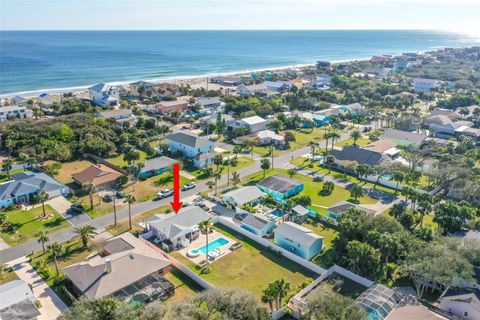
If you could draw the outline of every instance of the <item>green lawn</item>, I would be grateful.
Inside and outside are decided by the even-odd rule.
[[[320,164],[318,161],[315,161],[312,168],[308,168],[311,162],[309,159],[302,157],[298,157],[289,162],[299,167],[303,167],[315,172],[319,174],[329,175],[341,181],[352,183],[360,184],[364,187],[373,188],[375,184],[361,180],[358,177],[346,174],[337,170],[333,169],[329,172],[329,169],[322,166]],[[377,185],[376,189],[391,193],[396,193],[393,189],[379,185]]]
[[[212,285],[218,287],[225,287],[243,289],[253,292],[257,299],[261,297],[263,291],[268,284],[276,280],[283,278],[290,283],[292,289],[299,285],[308,278],[315,279],[318,275],[299,265],[290,260],[275,254],[248,238],[224,226],[217,224],[214,229],[224,234],[235,241],[242,242],[243,246],[239,249],[225,256],[211,264],[212,273],[206,274],[202,274],[191,261],[174,251],[172,255],[186,265],[192,270]]]
[[[127,162],[123,160],[123,154],[118,155],[118,156],[106,159],[106,161],[121,168],[129,166]],[[136,150],[140,153],[140,158],[137,162],[136,160],[135,163],[143,162],[147,159],[147,155],[144,151],[140,150]]]
[[[68,222],[48,205],[45,206],[47,214],[52,213],[54,214],[53,218],[45,221],[41,221],[36,218],[42,214],[42,206],[38,204],[35,208],[27,211],[20,210],[6,211],[7,219],[9,222],[13,224],[16,230],[14,233],[7,233],[3,229],[0,235],[9,245],[14,246],[31,240],[35,238],[35,233],[40,230],[47,231],[51,233],[70,226]]]
[[[230,166],[230,173],[236,172],[237,171],[255,164],[255,161],[249,157],[244,156],[240,156],[237,158],[238,162],[237,166]],[[191,170],[187,169],[186,170],[188,173],[196,177],[196,180],[203,180],[211,178],[203,176],[203,171],[202,169],[198,169],[192,168]],[[227,174],[227,168],[224,166],[222,173],[223,174]],[[212,165],[214,170],[216,169],[216,165]]]
[[[1,172],[0,175],[0,183],[3,182],[9,181],[10,180],[5,172]],[[10,176],[20,173],[24,171],[23,169],[17,169],[19,170],[14,170],[10,171]]]
[[[335,143],[335,146],[340,147],[348,146],[352,146],[354,142],[353,138],[351,138]],[[370,140],[365,138],[360,138],[356,142],[359,147],[364,147],[370,143]]]
[[[325,128],[314,128],[312,129],[300,129],[296,131],[294,130],[290,130],[295,136],[295,141],[290,142],[290,148],[281,151],[279,150],[274,150],[274,156],[277,156],[282,153],[288,152],[308,146],[310,141],[314,141],[320,144],[324,140],[323,137],[325,133]],[[256,146],[255,146],[252,151],[262,156],[270,156],[270,147]],[[338,131],[339,135],[342,132]]]
[[[164,302],[169,303],[182,300],[187,297],[192,296],[204,289],[182,272],[174,268],[168,273],[164,277],[169,281],[175,286],[175,295],[171,297]]]
[[[323,186],[323,182],[314,182],[312,178],[301,174],[296,174],[293,178],[298,180],[304,183],[304,190],[299,194],[309,196],[312,201],[312,209],[317,210],[323,209],[320,207],[329,207],[341,201],[350,199],[350,191],[337,185],[329,196],[323,196],[318,194]],[[244,185],[253,185],[263,179],[263,172],[260,172],[253,174],[246,177],[242,180]],[[288,177],[287,171],[283,169],[272,169],[267,171],[266,176],[277,174],[281,174]],[[378,202],[377,200],[367,196],[365,196],[359,199],[361,204],[373,204]]]
[[[0,265],[0,268],[2,268],[0,271],[0,285],[2,285],[11,281],[19,279],[15,272],[14,272],[12,267],[7,267],[3,265]]]

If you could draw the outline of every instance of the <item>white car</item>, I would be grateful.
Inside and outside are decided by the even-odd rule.
[[[157,192],[157,197],[161,199],[164,198],[168,197],[173,195],[173,190],[170,189],[166,189],[162,191],[158,193]]]
[[[196,187],[196,184],[194,182],[191,182],[187,183],[187,184],[183,186],[182,190],[185,191],[192,189]]]

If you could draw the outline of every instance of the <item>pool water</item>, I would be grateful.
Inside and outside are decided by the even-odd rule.
[[[217,238],[217,239],[213,241],[208,244],[208,252],[210,252],[229,243],[229,241],[224,238]],[[198,253],[199,252],[203,254],[206,254],[206,245],[191,251],[194,253]]]

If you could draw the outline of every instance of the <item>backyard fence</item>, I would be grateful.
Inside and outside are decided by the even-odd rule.
[[[125,170],[124,169],[113,164],[95,155],[89,153],[85,153],[84,155],[83,153],[83,158],[92,160],[92,161],[96,163],[100,163],[106,166],[123,174],[127,176],[128,176],[131,174]]]
[[[212,219],[212,223],[219,223],[243,235],[252,240],[265,247],[281,254],[286,258],[295,262],[315,273],[321,275],[327,271],[327,270],[311,262],[296,255],[289,251],[284,249],[273,243],[261,237],[254,234],[222,217],[218,216],[214,216]]]
[[[210,284],[202,279],[194,272],[182,263],[165,252],[150,242],[142,238],[138,238],[145,243],[150,247],[161,254],[163,256],[170,261],[174,267],[181,271],[203,288],[206,289],[211,289],[215,287]]]

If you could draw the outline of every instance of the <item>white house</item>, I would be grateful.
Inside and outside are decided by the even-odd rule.
[[[155,215],[153,222],[151,219],[148,223],[150,229],[155,237],[162,242],[162,247],[168,251],[188,246],[192,240],[198,238],[200,232],[198,227],[199,223],[209,219],[208,214],[202,209],[196,206],[189,206],[181,209],[177,214],[173,213],[166,215]]]
[[[415,91],[420,92],[426,92],[431,90],[440,86],[441,82],[441,81],[433,79],[418,78],[414,78],[416,79],[413,79],[413,87]]]
[[[118,88],[104,83],[99,83],[89,88],[90,98],[92,102],[96,105],[101,106],[113,106],[118,105],[120,97]]]
[[[269,90],[279,92],[285,92],[291,90],[291,88],[294,86],[291,83],[283,81],[265,81],[264,84],[267,88]]]
[[[240,208],[245,205],[254,205],[258,203],[262,198],[266,196],[266,194],[255,186],[246,186],[226,193],[222,196],[222,200],[227,204],[232,206],[236,208]]]
[[[265,96],[268,95],[268,90],[267,86],[263,83],[260,84],[256,84],[247,86],[243,84],[239,85],[236,90],[237,90],[238,95],[242,97],[247,97],[255,95]]]
[[[274,131],[268,130],[265,130],[257,132],[257,136],[259,144],[264,145],[270,144],[281,145],[285,144],[285,140],[283,136],[275,133]]]
[[[183,157],[192,159],[195,167],[201,168],[207,165],[212,161],[214,148],[214,144],[209,140],[190,133],[182,132],[177,132],[166,136],[169,146],[169,150],[173,153],[178,152],[182,153]]]
[[[5,107],[0,107],[0,123],[4,122],[10,119],[15,119],[32,118],[33,114],[32,110],[25,108],[27,107],[21,106],[3,106]]]
[[[14,280],[1,285],[0,286],[0,319],[8,320],[9,319],[21,320],[26,319],[37,319],[40,313],[35,304],[35,297],[28,283],[22,280]]]

